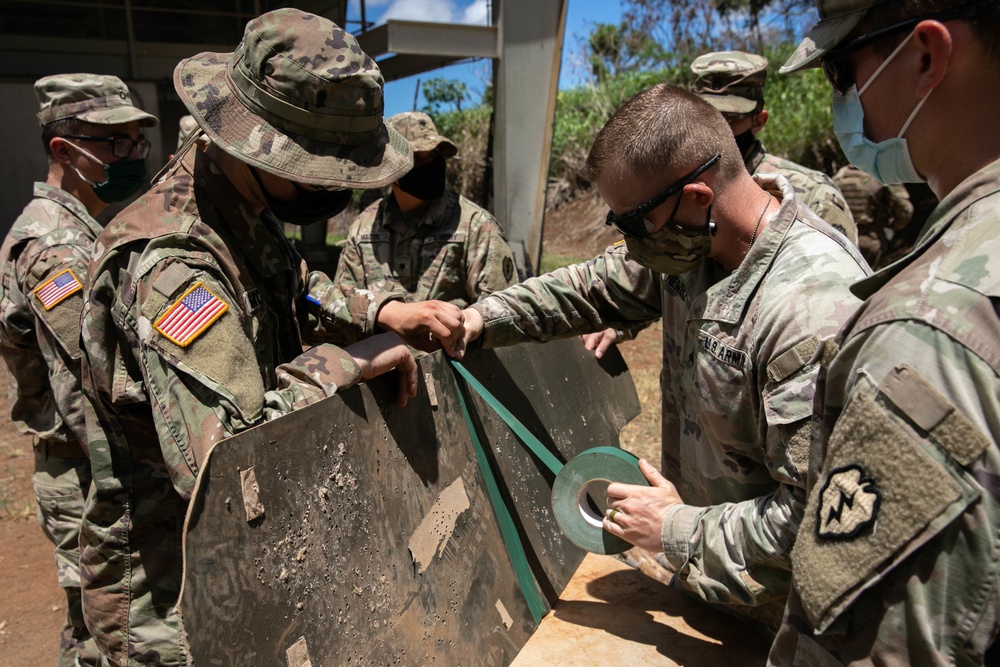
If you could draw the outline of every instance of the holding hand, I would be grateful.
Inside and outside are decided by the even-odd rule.
[[[639,468],[650,483],[650,487],[617,483],[609,484],[607,491],[607,505],[608,509],[602,525],[606,531],[635,545],[654,552],[662,552],[661,531],[663,521],[669,508],[682,502],[675,486],[660,474],[661,473],[644,459],[640,459]]]
[[[394,333],[384,333],[360,341],[344,348],[354,359],[362,371],[362,380],[372,379],[394,368],[398,370],[398,402],[401,407],[406,405],[408,398],[416,396],[418,378],[416,362],[403,340]]]
[[[584,345],[587,350],[595,351],[595,357],[600,359],[611,345],[617,341],[617,332],[612,328],[608,328],[602,331],[580,335]]]
[[[464,335],[464,317],[461,309],[453,304],[440,301],[426,301],[411,303],[400,301],[389,301],[382,306],[377,315],[378,324],[385,329],[398,333],[408,345],[426,352],[431,352],[442,348],[453,357],[456,344]]]

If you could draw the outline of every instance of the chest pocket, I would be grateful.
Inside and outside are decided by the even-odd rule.
[[[748,483],[774,484],[763,462],[763,453],[758,442],[756,391],[751,380],[751,361],[749,355],[727,336],[700,330],[695,337],[697,348],[693,353],[694,367],[687,371],[694,374],[694,382],[686,385],[697,389],[685,401],[697,401],[697,412],[691,415],[708,440],[719,443],[723,451],[709,451],[714,448],[700,448],[697,453],[699,470],[714,471],[724,479],[731,479],[742,487]]]
[[[939,533],[980,496],[977,487],[966,468],[989,447],[988,439],[943,396],[913,370],[905,365],[896,368],[876,390],[862,378],[831,433],[822,470],[811,493],[792,556],[797,588],[808,617],[820,633],[826,631],[857,597],[916,549]]]
[[[414,293],[416,300],[440,299],[448,301],[454,299],[457,294],[464,295],[463,285],[467,274],[464,258],[468,235],[464,232],[429,234],[421,243],[419,255],[419,267],[415,273],[416,285],[407,289]]]
[[[393,258],[391,250],[389,232],[361,233],[358,241],[363,264],[366,285],[379,285],[381,281],[387,281],[384,288],[388,289],[395,273],[390,265]]]

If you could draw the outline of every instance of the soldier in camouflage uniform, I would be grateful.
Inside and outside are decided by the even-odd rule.
[[[493,346],[561,337],[610,327],[623,328],[663,319],[662,465],[669,482],[644,460],[640,465],[653,487],[611,484],[605,529],[643,548],[662,553],[677,570],[672,583],[708,601],[735,607],[773,629],[779,624],[790,577],[789,553],[805,501],[805,472],[816,365],[810,360],[821,339],[834,333],[859,304],[847,287],[868,271],[856,248],[797,200],[788,181],[780,176],[749,176],[728,126],[711,106],[683,88],[662,84],[638,94],[619,109],[597,137],[588,160],[588,173],[611,208],[608,218],[626,237],[592,261],[561,269],[493,294],[466,310],[466,337]]]
[[[817,431],[811,453],[808,502],[792,558],[793,585],[784,622],[768,658],[771,665],[1000,665],[1000,384],[1000,287],[1000,132],[1000,5],[993,0],[818,0],[820,21],[780,71],[789,72],[821,63],[835,89],[833,118],[848,159],[885,184],[926,180],[940,199],[911,253],[852,288],[865,302],[836,338],[818,352],[823,367],[817,391]]]
[[[851,210],[858,229],[858,246],[866,260],[873,269],[879,269],[910,250],[911,246],[904,241],[904,232],[913,218],[914,208],[905,185],[900,184],[884,185],[854,166],[846,165],[835,174],[833,179],[843,194]]]
[[[414,168],[393,184],[391,195],[367,207],[352,224],[334,281],[339,284],[400,293],[411,301],[440,300],[464,307],[491,293],[516,282],[513,257],[502,230],[489,212],[453,191],[445,190],[445,162],[459,150],[452,141],[438,134],[431,118],[422,112],[405,112],[389,118],[387,122],[409,140],[414,152]]]
[[[764,94],[768,61],[763,56],[739,51],[728,51],[703,54],[690,63],[694,79],[690,89],[719,110],[727,120],[735,136],[747,169],[752,174],[776,173],[786,177],[795,191],[797,198],[808,206],[824,220],[846,235],[853,243],[857,243],[857,231],[851,210],[837,186],[829,176],[766,152],[756,135],[762,131],[769,119],[769,112],[764,106]]]
[[[97,664],[97,651],[84,623],[80,594],[79,551],[80,522],[91,481],[80,387],[80,322],[87,266],[93,245],[103,226],[94,219],[112,201],[129,197],[144,183],[144,178],[123,178],[120,168],[134,161],[142,174],[149,144],[141,138],[141,128],[156,125],[157,119],[132,105],[127,87],[118,77],[92,74],[68,74],[44,77],[35,83],[43,143],[50,164],[47,179],[34,185],[34,197],[14,223],[0,250],[0,351],[7,365],[11,419],[21,432],[35,435],[35,471],[33,479],[38,505],[38,517],[45,535],[54,543],[59,585],[67,595],[68,609],[60,644],[59,665]]]
[[[382,75],[349,34],[322,17],[284,8],[251,20],[235,53],[203,53],[184,60],[175,68],[174,87],[205,135],[193,149],[176,157],[166,176],[108,226],[98,240],[90,268],[91,286],[83,313],[85,407],[95,488],[88,503],[81,538],[81,573],[86,621],[102,651],[114,665],[172,666],[186,664],[182,622],[175,607],[181,582],[183,522],[198,472],[213,445],[228,436],[328,396],[399,365],[401,402],[416,392],[416,365],[397,334],[383,333],[343,349],[323,342],[353,319],[357,327],[374,327],[379,297],[360,290],[340,290],[322,273],[310,272],[283,235],[279,219],[305,223],[329,218],[348,203],[352,189],[385,186],[410,168],[413,155],[406,140],[383,122]],[[462,313],[457,307],[446,304],[438,312]],[[413,333],[427,342],[430,330]],[[303,353],[303,342],[320,343]]]

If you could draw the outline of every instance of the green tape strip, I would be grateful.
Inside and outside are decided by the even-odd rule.
[[[588,502],[588,491],[598,507],[604,507],[604,498],[594,496],[605,491],[607,483],[614,482],[648,486],[648,482],[638,467],[638,457],[617,447],[595,447],[582,452],[569,461],[556,477],[552,490],[552,506],[555,519],[566,536],[578,546],[592,553],[605,554],[615,554],[628,550],[632,544],[605,531],[602,526],[603,514]]]
[[[546,611],[546,604],[536,584],[532,573],[512,515],[501,494],[495,473],[490,465],[477,429],[472,419],[465,396],[467,388],[459,381],[459,400],[474,447],[475,452],[502,535],[518,581],[530,611],[536,623],[540,622]],[[502,407],[460,363],[450,360],[456,374],[466,379],[472,387],[479,391],[493,408]]]
[[[563,463],[548,449],[503,405],[459,362],[450,360],[455,371],[468,382],[471,387],[485,399],[487,403],[505,422],[522,442],[552,473],[557,475],[563,467]]]

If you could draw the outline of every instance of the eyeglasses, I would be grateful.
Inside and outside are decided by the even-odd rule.
[[[102,137],[83,135],[64,135],[63,138],[110,143],[114,157],[121,159],[125,159],[130,156],[134,148],[139,158],[144,159],[148,156],[151,145],[149,141],[145,139],[133,140],[128,137]]]
[[[688,174],[672,184],[662,192],[630,212],[618,215],[609,209],[606,220],[606,225],[612,226],[626,236],[636,238],[645,238],[650,234],[644,221],[646,215],[661,205],[672,196],[680,191],[721,159],[721,154],[717,154]]]
[[[820,61],[821,68],[834,90],[840,95],[844,95],[856,82],[853,69],[847,61],[848,56],[869,45],[888,36],[911,29],[926,20],[947,21],[974,15],[981,9],[996,0],[981,0],[971,4],[924,16],[910,19],[866,33],[848,41],[823,56]]]

